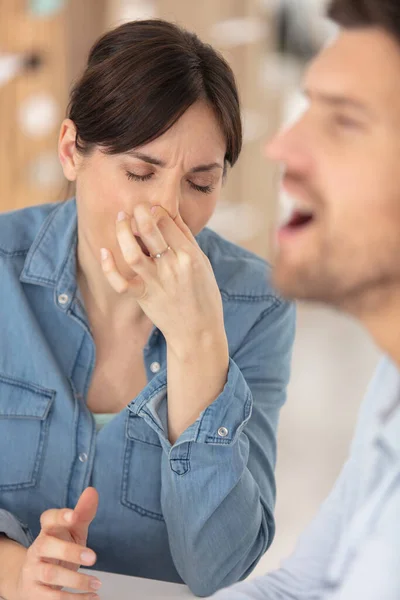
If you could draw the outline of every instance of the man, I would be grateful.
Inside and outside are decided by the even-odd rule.
[[[361,321],[387,356],[379,368],[363,405],[350,456],[332,492],[311,525],[300,540],[294,553],[277,572],[258,579],[240,584],[215,595],[215,600],[400,600],[400,174],[400,0],[332,0],[329,14],[342,28],[340,36],[313,61],[305,77],[304,88],[309,101],[308,109],[294,126],[274,139],[268,149],[269,156],[285,166],[283,186],[293,199],[294,208],[289,222],[278,230],[275,283],[285,296],[322,302],[353,315]]]

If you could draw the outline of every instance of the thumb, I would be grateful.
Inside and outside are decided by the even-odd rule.
[[[98,507],[99,498],[98,493],[95,488],[89,487],[84,490],[79,499],[72,514],[72,528],[74,533],[79,539],[83,539],[86,541],[89,527],[96,515]]]

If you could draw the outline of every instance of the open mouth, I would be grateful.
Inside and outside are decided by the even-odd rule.
[[[290,217],[288,222],[282,227],[288,230],[293,231],[301,229],[311,224],[314,220],[314,215],[309,212],[302,212],[295,209]]]
[[[142,240],[140,236],[134,235],[134,236],[142,251],[145,255],[149,257],[150,255],[150,253],[147,247]]]
[[[283,189],[280,198],[280,215],[277,234],[279,239],[280,238],[300,233],[304,231],[316,221],[317,215],[314,206],[310,206],[309,202],[297,198],[291,194],[287,190]]]

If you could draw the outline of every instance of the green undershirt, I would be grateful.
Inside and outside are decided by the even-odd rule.
[[[96,426],[96,432],[100,431],[103,427],[111,421],[116,415],[116,413],[92,413]]]

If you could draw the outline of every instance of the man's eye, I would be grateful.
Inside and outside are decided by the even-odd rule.
[[[357,121],[351,118],[344,115],[335,115],[334,120],[335,124],[339,126],[340,127],[348,129],[356,129],[360,128],[360,123]]]

